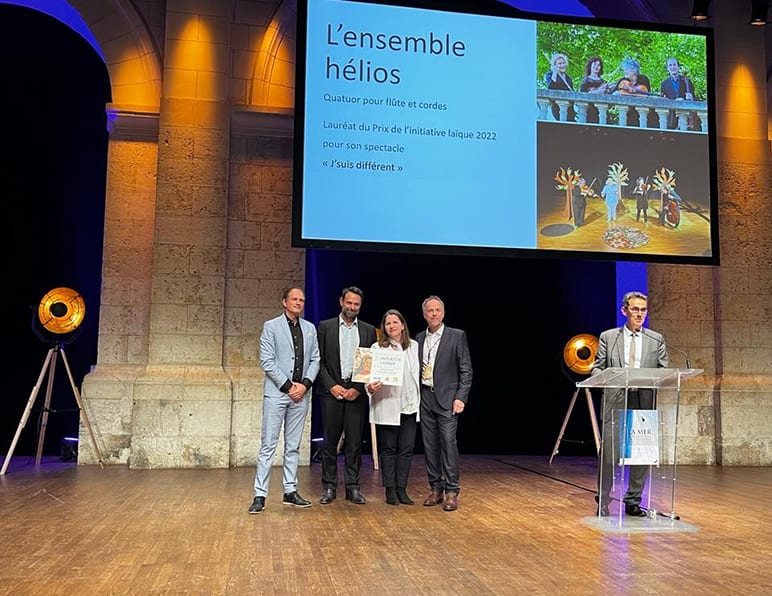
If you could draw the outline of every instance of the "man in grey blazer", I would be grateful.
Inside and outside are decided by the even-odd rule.
[[[430,493],[422,505],[431,506],[443,503],[443,511],[455,511],[458,507],[458,496],[460,489],[459,454],[457,444],[457,433],[458,417],[464,410],[469,397],[472,379],[472,367],[466,334],[463,330],[448,327],[443,324],[445,312],[443,300],[433,295],[425,299],[422,305],[423,316],[427,322],[427,329],[418,333],[416,337],[421,365],[421,395],[420,422]]]
[[[601,332],[591,375],[599,374],[604,369],[614,367],[648,368],[667,367],[669,363],[668,353],[663,335],[642,327],[648,311],[648,300],[646,295],[635,291],[624,294],[621,311],[627,318],[625,325]],[[609,516],[609,504],[613,478],[615,454],[613,446],[617,441],[608,441],[613,411],[627,409],[655,409],[655,391],[651,389],[628,390],[626,396],[624,387],[604,389],[601,413],[604,430],[604,438],[601,459],[598,469],[598,491],[596,498],[598,505],[597,515]],[[642,517],[647,514],[639,507],[649,466],[630,466],[628,486],[624,497],[625,513],[630,516]]]
[[[297,473],[300,451],[300,444],[311,397],[311,388],[320,368],[320,357],[316,329],[313,324],[301,317],[305,301],[304,293],[299,287],[286,289],[282,297],[284,313],[265,323],[260,338],[260,364],[265,374],[263,397],[263,411],[261,433],[261,445],[258,453],[252,503],[248,510],[251,515],[263,512],[268,491],[272,464],[282,428],[284,428],[283,484],[283,505],[299,507],[311,507],[310,503],[297,492]]]

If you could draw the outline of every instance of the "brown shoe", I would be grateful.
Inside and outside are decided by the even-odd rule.
[[[443,511],[454,511],[458,509],[458,495],[455,493],[446,493],[443,506]]]
[[[439,504],[443,502],[444,496],[442,492],[431,491],[423,503],[424,506],[433,506]]]

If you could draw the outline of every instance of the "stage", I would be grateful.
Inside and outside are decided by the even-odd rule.
[[[595,459],[557,456],[550,465],[547,457],[462,456],[460,507],[455,513],[420,505],[427,492],[422,455],[415,456],[408,493],[418,502],[413,506],[385,504],[379,476],[368,455],[364,460],[362,483],[367,505],[356,505],[344,500],[342,486],[334,503],[320,506],[320,464],[300,468],[299,492],[314,503],[308,510],[281,505],[281,469],[274,468],[266,511],[254,516],[246,513],[252,497],[253,467],[209,470],[131,470],[124,466],[82,466],[48,457],[36,469],[33,457],[16,455],[0,480],[0,561],[0,594],[28,595],[115,594],[398,594],[525,594],[529,595],[666,594],[767,594],[772,593],[770,503],[772,468],[680,466],[676,507],[682,526],[668,531],[611,531],[594,525]]]

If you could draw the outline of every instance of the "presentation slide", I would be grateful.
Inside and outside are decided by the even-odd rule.
[[[534,195],[536,106],[533,86],[521,84],[535,77],[535,64],[532,59],[536,30],[534,22],[514,22],[482,16],[333,1],[309,3],[308,48],[314,48],[305,67],[307,76],[303,236],[319,238],[341,237],[379,242],[401,242],[414,237],[421,243],[481,246],[534,246],[535,204],[524,206],[519,198]],[[349,218],[335,217],[329,207],[340,213],[357,213],[364,224],[361,238],[353,237]],[[521,119],[523,110],[533,117]]]

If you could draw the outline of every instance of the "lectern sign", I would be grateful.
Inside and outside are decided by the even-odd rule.
[[[659,419],[657,410],[630,410],[620,411],[620,443],[622,450],[619,465],[659,465]]]

